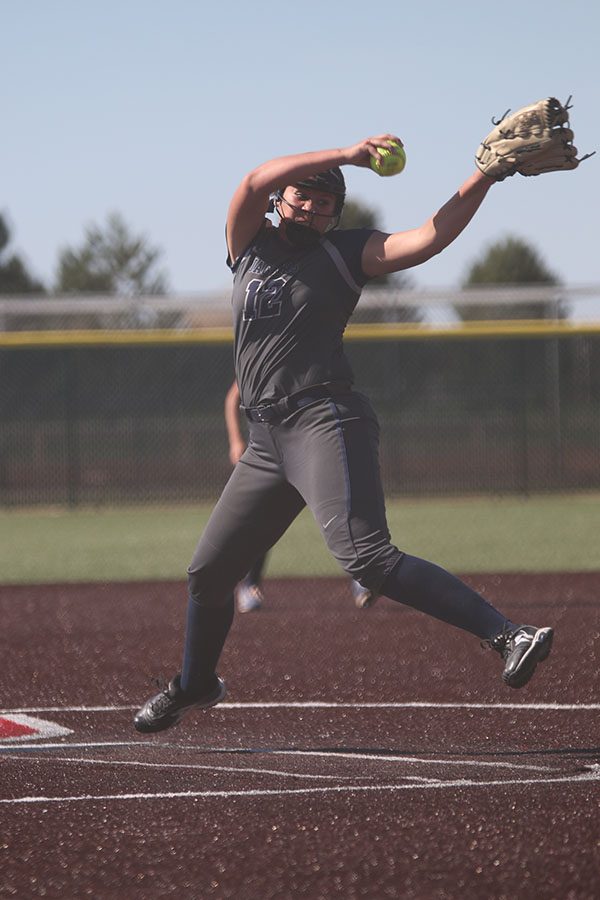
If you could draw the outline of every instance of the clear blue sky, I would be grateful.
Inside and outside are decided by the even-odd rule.
[[[366,170],[346,169],[350,195],[377,208],[386,231],[415,227],[435,211],[472,171],[475,148],[491,127],[490,118],[545,96],[574,97],[572,123],[581,152],[599,148],[600,72],[598,45],[600,6],[585,0],[508,3],[459,2],[377,3],[305,0],[301,3],[179,0],[0,0],[0,62],[3,89],[2,184],[0,207],[13,229],[13,249],[23,254],[35,274],[51,284],[60,248],[81,243],[86,224],[103,222],[110,211],[119,211],[133,230],[160,247],[172,290],[180,292],[229,288],[222,231],[229,199],[243,173],[268,158],[293,152],[346,145],[383,130],[401,135],[409,161],[402,176],[383,180]],[[600,153],[576,171],[528,179],[515,177],[494,188],[476,219],[452,247],[413,273],[417,286],[455,286],[486,245],[511,232],[533,243],[553,270],[570,284],[600,283],[597,216],[600,179]]]

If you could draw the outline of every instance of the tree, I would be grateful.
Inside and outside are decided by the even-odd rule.
[[[374,208],[357,201],[350,199],[345,202],[340,222],[340,229],[351,229],[366,228],[376,230],[383,230],[379,220],[379,213]],[[370,281],[370,286],[388,286],[397,289],[407,288],[412,284],[408,273],[400,272],[380,276]]]
[[[9,228],[4,217],[0,214],[0,294],[45,294],[45,288],[42,283],[32,277],[20,257],[14,254],[8,257],[3,256],[11,238]]]
[[[383,231],[377,210],[356,200],[349,199],[345,202],[340,222],[340,229],[366,228]],[[421,321],[422,317],[418,307],[399,305],[392,308],[388,306],[369,316],[370,321],[407,321],[414,322]],[[390,289],[398,291],[406,289],[412,286],[412,279],[406,272],[398,272],[380,276],[369,281],[369,287]],[[354,317],[355,321],[359,321],[361,317],[360,311]]]
[[[352,199],[347,199],[344,205],[340,221],[340,228],[345,229],[364,228],[379,229],[379,214],[375,209]]]
[[[55,288],[56,293],[71,293],[75,292],[102,293],[130,296],[145,294],[161,294],[167,290],[165,273],[156,270],[158,260],[162,253],[159,249],[151,247],[144,236],[133,236],[119,213],[113,213],[108,216],[104,229],[94,224],[85,230],[85,240],[79,249],[66,248],[60,254],[57,280]]]
[[[507,285],[525,286],[534,284],[547,285],[559,285],[559,279],[547,266],[536,249],[522,239],[512,236],[508,237],[489,246],[480,260],[473,263],[463,284],[466,289],[482,285],[494,286]],[[462,320],[516,319],[533,319],[564,316],[565,310],[562,304],[550,303],[538,302],[511,304],[491,304],[483,302],[456,305],[455,310]]]

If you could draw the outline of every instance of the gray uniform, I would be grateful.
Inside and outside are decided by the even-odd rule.
[[[235,335],[235,366],[242,404],[249,418],[249,442],[209,520],[189,568],[191,592],[201,604],[220,605],[258,557],[274,545],[305,505],[309,506],[333,555],[348,574],[376,592],[403,554],[390,543],[378,462],[378,422],[367,398],[352,389],[353,374],[342,347],[343,333],[367,279],[361,268],[362,249],[372,232],[366,229],[332,232],[312,248],[294,249],[278,237],[277,230],[264,227],[234,266],[233,306]]]
[[[232,268],[234,275],[235,368],[242,401],[249,420],[249,443],[209,519],[189,568],[189,597],[182,669],[165,690],[149,700],[135,716],[137,730],[151,733],[172,726],[193,706],[208,707],[223,698],[225,687],[214,673],[234,615],[233,589],[254,563],[274,545],[305,505],[309,506],[329,548],[344,570],[367,588],[465,630],[491,643],[506,660],[503,678],[512,687],[522,687],[551,650],[552,628],[517,627],[470,587],[435,564],[403,553],[390,543],[378,461],[378,423],[368,400],[352,388],[352,373],[342,347],[343,332],[367,280],[360,265],[363,250],[371,230],[336,231],[321,238],[316,245],[299,249],[281,240],[276,230],[265,225]]]

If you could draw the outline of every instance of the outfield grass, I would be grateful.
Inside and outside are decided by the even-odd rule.
[[[388,502],[388,517],[393,540],[403,550],[432,560],[456,572],[507,571],[587,571],[600,569],[600,495],[576,495],[572,496],[544,496],[528,498],[402,499]],[[183,579],[197,540],[210,511],[210,506],[189,507],[58,510],[25,510],[0,512],[0,583],[44,583],[68,581],[89,581]],[[311,516],[305,510],[270,555],[266,576],[339,575],[340,569],[327,552]]]

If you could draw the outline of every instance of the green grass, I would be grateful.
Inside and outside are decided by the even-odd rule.
[[[405,551],[429,559],[455,572],[510,571],[583,571],[600,569],[600,495],[577,495],[573,496],[544,496],[528,498],[402,499],[387,502],[388,518],[394,542]],[[0,512],[0,583],[40,583],[86,581],[182,579],[211,506],[62,510],[24,510]],[[305,510],[270,555],[267,576],[341,575],[337,562],[330,558],[311,516]]]

